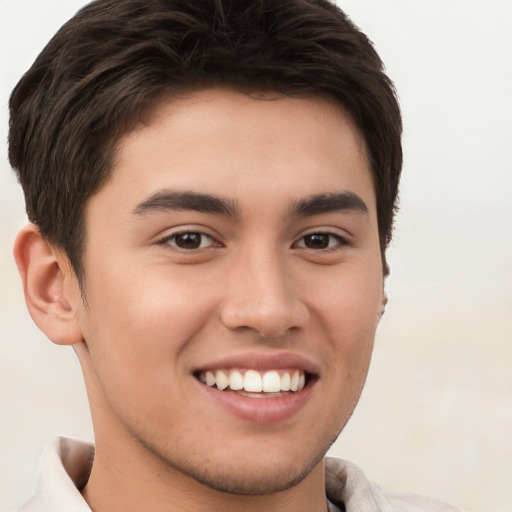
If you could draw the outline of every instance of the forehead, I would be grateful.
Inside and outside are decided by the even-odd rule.
[[[171,97],[163,96],[157,99],[144,117],[144,122],[138,124],[119,140],[119,147],[123,148],[142,133],[148,135],[146,128],[159,129],[172,126],[181,131],[183,136],[192,135],[203,137],[208,133],[222,134],[232,141],[243,136],[252,129],[258,129],[265,125],[269,137],[264,142],[271,146],[284,142],[286,135],[295,136],[301,135],[307,138],[324,138],[329,142],[325,136],[333,127],[336,134],[343,134],[343,140],[338,140],[339,146],[355,143],[364,156],[367,157],[367,147],[361,132],[345,107],[339,102],[330,97],[318,95],[293,96],[271,91],[266,92],[258,91],[244,92],[228,87],[213,87],[208,89],[191,90]],[[273,135],[280,130],[282,135],[277,140]],[[294,122],[295,129],[289,130]]]
[[[269,196],[280,190],[291,200],[304,196],[310,188],[310,194],[343,191],[348,189],[359,194],[371,195],[367,199],[373,202],[373,185],[363,138],[352,119],[341,105],[330,99],[319,97],[294,98],[273,93],[261,94],[245,94],[229,89],[208,89],[161,101],[152,110],[146,121],[127,134],[119,141],[112,176],[100,192],[110,190],[134,205],[142,193],[149,194],[168,187],[216,194],[234,196],[241,200]]]

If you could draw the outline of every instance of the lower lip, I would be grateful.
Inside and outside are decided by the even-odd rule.
[[[309,382],[302,390],[279,397],[271,398],[251,398],[239,395],[234,392],[221,391],[217,389],[196,381],[204,393],[205,393],[219,405],[234,415],[243,420],[258,424],[263,424],[279,422],[289,419],[298,413],[306,404],[311,394],[315,382]]]

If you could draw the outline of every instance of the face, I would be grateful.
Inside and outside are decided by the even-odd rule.
[[[122,139],[112,177],[89,202],[86,210],[85,289],[87,304],[79,308],[78,321],[87,346],[87,377],[98,446],[120,443],[119,449],[158,459],[168,466],[214,488],[237,493],[267,493],[286,488],[300,481],[316,467],[351,415],[364,384],[382,302],[382,271],[373,185],[363,142],[351,120],[338,105],[321,98],[294,99],[290,98],[254,99],[230,90],[209,90],[159,105],[150,121]]]

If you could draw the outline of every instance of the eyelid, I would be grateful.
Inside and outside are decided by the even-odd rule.
[[[317,229],[313,229],[307,232],[302,234],[292,246],[304,249],[311,250],[317,252],[328,251],[332,251],[337,249],[341,247],[345,247],[350,245],[350,241],[349,237],[331,229],[323,229],[321,228]],[[306,247],[303,245],[298,245],[301,241],[302,243],[307,236],[320,235],[332,237],[336,239],[339,242],[333,246],[331,246],[321,249],[314,249]]]
[[[219,241],[219,237],[209,232],[209,230],[203,226],[180,226],[166,232],[165,236],[159,236],[155,244],[165,246],[181,252],[186,252],[195,253],[206,250],[212,247],[219,247],[223,244]],[[175,244],[168,243],[174,238],[188,233],[192,233],[200,235],[209,239],[213,242],[207,245],[209,246],[192,249],[181,248]]]

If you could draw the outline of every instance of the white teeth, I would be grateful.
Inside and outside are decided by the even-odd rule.
[[[252,392],[260,392],[263,390],[263,386],[262,379],[260,375],[257,371],[252,370],[248,370],[244,376],[244,387],[245,391]]]
[[[230,381],[229,386],[231,390],[239,390],[243,389],[244,385],[244,378],[240,372],[236,371],[232,371],[230,374]]]
[[[292,372],[284,372],[280,375],[279,371],[273,370],[261,373],[255,370],[247,370],[244,374],[237,370],[225,371],[227,370],[218,370],[214,372],[211,371],[201,372],[198,377],[200,381],[211,387],[215,386],[220,390],[244,391],[251,393],[266,393],[295,392],[304,388],[306,380],[305,373],[299,370]]]
[[[281,378],[281,391],[289,391],[290,389],[291,378],[289,373],[285,373]]]
[[[212,386],[215,384],[215,375],[211,372],[207,371],[205,375],[206,379],[206,384],[211,387]]]
[[[217,388],[221,390],[222,390],[226,389],[229,385],[230,384],[230,380],[226,374],[222,371],[218,370],[220,371],[217,371],[215,376]]]
[[[298,390],[301,390],[305,385],[305,376],[302,372],[299,377],[298,388]]]
[[[296,371],[291,378],[290,386],[290,390],[292,391],[296,391],[298,390],[299,380],[299,373],[300,372]]]
[[[281,391],[281,380],[277,371],[269,371],[264,374],[263,379],[263,385],[262,387],[264,392],[277,392]]]

